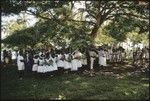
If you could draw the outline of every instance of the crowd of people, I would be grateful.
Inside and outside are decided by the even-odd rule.
[[[127,55],[125,51],[122,47],[115,48],[107,47],[99,47],[97,48],[93,46],[91,46],[81,50],[74,50],[74,51],[69,48],[65,49],[58,50],[54,49],[49,49],[33,50],[33,49],[14,51],[9,51],[3,50],[5,51],[1,52],[1,61],[5,64],[10,62],[16,63],[18,68],[19,73],[19,77],[22,77],[24,69],[25,70],[32,71],[32,72],[37,73],[41,75],[46,74],[56,73],[59,71],[72,72],[83,71],[84,69],[88,69],[92,71],[94,71],[94,67],[96,66],[100,69],[104,68],[106,67],[108,63],[115,63],[122,62],[126,59]],[[149,48],[143,48],[142,50],[139,48],[137,48],[137,49],[133,51],[133,65],[137,66],[142,65],[143,65],[143,61],[149,61]]]

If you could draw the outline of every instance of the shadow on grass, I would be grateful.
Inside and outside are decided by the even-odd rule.
[[[124,99],[128,100],[129,99],[133,100],[138,99],[149,99],[149,80],[147,75],[143,73],[139,73],[139,75],[138,76],[134,75],[124,75],[124,77],[119,79],[113,76],[109,75],[97,75],[94,77],[89,77],[88,75],[78,74],[63,74],[58,76],[48,77],[43,77],[41,78],[36,75],[32,75],[32,73],[25,72],[25,74],[23,78],[23,80],[19,80],[18,77],[17,71],[17,67],[9,65],[8,67],[2,68],[1,69],[1,98],[4,99],[98,99],[103,100],[120,99]]]

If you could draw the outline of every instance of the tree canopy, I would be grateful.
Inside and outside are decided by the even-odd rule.
[[[146,33],[149,31],[149,2],[129,1],[40,1],[34,2],[36,1],[11,0],[7,0],[2,2],[2,15],[18,14],[23,11],[28,14],[33,15],[39,19],[35,25],[35,26],[15,32],[2,41],[3,43],[10,44],[13,46],[20,46],[20,45],[24,46],[28,45],[35,46],[39,43],[48,43],[53,46],[62,47],[70,45],[74,48],[79,48],[83,47],[92,43],[96,37],[97,42],[107,44],[107,43],[116,41],[120,42],[124,41],[127,37],[127,33],[133,32],[134,31],[139,34]],[[75,3],[81,3],[85,6],[79,8],[75,12]],[[102,38],[107,40],[103,41],[102,42]],[[106,25],[105,24],[106,22],[110,22]],[[104,31],[98,31],[102,29]],[[14,40],[18,40],[15,43]]]

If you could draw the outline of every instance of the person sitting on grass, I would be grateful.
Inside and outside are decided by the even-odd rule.
[[[23,50],[19,51],[19,54],[17,58],[17,63],[19,76],[20,80],[22,80],[22,77],[24,72],[25,66],[25,62],[24,64],[25,61],[23,55],[23,51],[21,51]]]

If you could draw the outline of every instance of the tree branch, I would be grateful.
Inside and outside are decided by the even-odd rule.
[[[35,13],[35,12],[32,12],[32,11],[28,10],[28,12],[31,12],[27,14],[34,15],[43,19],[52,20],[51,18],[44,17],[40,15]],[[96,24],[94,22],[91,21],[80,21],[80,20],[74,20],[74,19],[66,19],[67,21],[73,21],[73,22],[82,22],[82,23]],[[63,19],[58,19],[53,16],[53,20],[59,21],[58,24],[60,21],[63,21]],[[31,13],[31,14],[30,13]]]
[[[35,13],[35,12],[32,12],[33,11],[27,10],[28,12],[25,12],[31,15],[33,15],[42,18],[42,19],[51,20],[50,18],[47,17],[45,17]],[[29,11],[30,13],[28,13]],[[30,14],[31,13],[31,14]]]
[[[120,15],[118,16],[123,15],[132,16],[138,18],[140,18],[145,20],[149,20],[149,18],[148,17],[144,17],[140,15],[135,15],[132,13],[118,13],[113,15]]]
[[[83,21],[71,19],[67,19],[68,21],[79,22],[92,24],[96,24],[94,22],[90,21]]]

